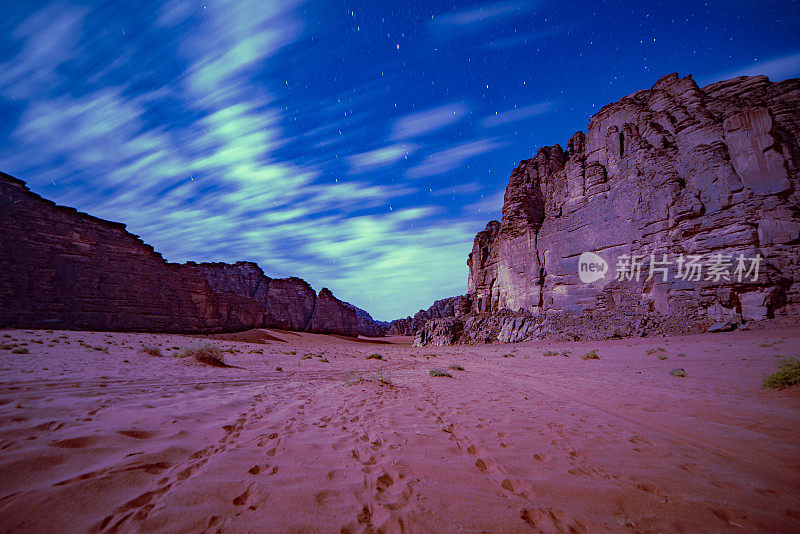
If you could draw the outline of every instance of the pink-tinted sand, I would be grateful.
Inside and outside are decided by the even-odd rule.
[[[0,345],[29,349],[28,355],[0,348],[0,531],[7,532],[483,532],[800,532],[800,390],[762,391],[762,376],[775,370],[778,357],[800,354],[800,333],[788,330],[597,342],[556,342],[413,349],[404,338],[391,338],[391,344],[353,341],[331,336],[263,330],[208,340],[193,336],[0,330]],[[224,355],[235,368],[217,368],[176,357],[177,349],[209,342],[234,351]],[[430,368],[463,365],[448,378],[429,377]],[[164,357],[141,354],[142,344],[160,345]],[[594,348],[601,359],[584,360],[579,356]],[[685,368],[687,377],[670,376],[670,369]],[[386,361],[366,358],[376,352]]]

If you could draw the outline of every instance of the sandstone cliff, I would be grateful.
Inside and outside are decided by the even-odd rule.
[[[469,258],[468,294],[471,300],[469,318],[429,324],[417,343],[446,343],[449,336],[460,342],[486,338],[514,341],[554,334],[582,337],[701,331],[719,321],[754,323],[775,317],[791,322],[800,320],[800,195],[798,188],[800,161],[800,79],[772,83],[765,76],[741,77],[699,88],[693,79],[672,74],[659,79],[651,89],[638,92],[605,107],[590,120],[587,132],[576,132],[563,149],[560,145],[541,148],[532,159],[522,161],[512,173],[505,195],[501,221],[491,221],[475,239]],[[719,254],[732,261],[729,272],[732,276],[738,257],[763,257],[758,280],[702,275],[699,281],[676,277],[677,264],[669,265],[670,275],[648,277],[652,258],[670,261],[697,255],[707,262]],[[584,252],[594,252],[610,266],[605,276],[588,284],[578,277],[578,260]],[[625,256],[643,258],[641,279],[617,280],[615,269]]]
[[[385,336],[390,326],[390,323],[385,321],[377,321],[373,319],[369,313],[362,309],[356,307],[348,303],[344,303],[348,306],[352,307],[356,314],[358,325],[358,335],[368,337],[380,337]]]
[[[169,264],[153,248],[125,230],[125,225],[103,220],[48,201],[29,191],[23,182],[0,172],[0,327],[170,332],[220,332],[262,327],[358,336],[359,324],[355,307],[337,300],[326,288],[317,295],[308,283],[298,278],[271,279],[254,262]]]
[[[435,301],[432,306],[425,310],[420,310],[412,318],[411,316],[392,321],[386,334],[393,335],[412,336],[430,320],[448,317],[459,316],[466,314],[470,310],[469,298],[466,296],[456,296]]]

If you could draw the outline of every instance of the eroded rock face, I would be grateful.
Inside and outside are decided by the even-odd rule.
[[[421,310],[412,317],[409,317],[392,321],[386,334],[391,335],[414,336],[421,327],[429,320],[450,317],[459,317],[468,313],[470,306],[470,300],[469,296],[463,295],[462,296],[450,297],[435,301],[432,306],[425,310]]]
[[[326,288],[317,296],[311,286],[299,278],[273,279],[268,277],[252,262],[168,264],[153,248],[125,230],[124,225],[99,219],[53,203],[31,193],[22,181],[0,173],[0,327],[169,332],[219,332],[261,327],[352,335],[358,335],[358,321],[355,310],[338,300]]]
[[[492,221],[476,236],[469,260],[470,318],[512,309],[529,318],[495,320],[497,337],[516,340],[571,331],[573,323],[590,337],[700,331],[719,321],[759,321],[776,317],[790,321],[800,320],[800,195],[797,184],[800,165],[800,79],[771,83],[765,76],[742,77],[699,88],[691,78],[671,74],[660,79],[651,89],[640,91],[606,107],[590,119],[588,131],[574,134],[563,150],[559,145],[540,149],[532,159],[522,161],[512,174],[505,195],[502,221]],[[686,281],[675,278],[675,264],[666,282],[658,275],[647,281],[650,254],[657,258],[699,255],[706,260],[716,254],[763,258],[758,280],[706,279]],[[583,252],[595,252],[610,265],[607,275],[591,283],[582,283],[578,276],[578,259]],[[645,257],[641,280],[615,281],[618,258],[624,254]],[[465,318],[461,339],[472,340],[473,336]]]
[[[368,337],[380,337],[385,336],[390,326],[389,322],[374,320],[369,313],[364,310],[347,303],[344,303],[353,308],[356,314],[358,325],[358,335]]]
[[[311,325],[311,331],[321,333],[336,333],[356,337],[358,336],[358,322],[355,309],[351,306],[336,299],[331,292],[327,288],[323,288],[319,293],[316,300],[316,304]]]

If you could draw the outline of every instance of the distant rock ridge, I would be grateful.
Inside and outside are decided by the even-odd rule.
[[[444,298],[436,301],[426,310],[420,310],[412,318],[411,316],[395,320],[391,322],[386,335],[391,335],[414,336],[419,329],[428,321],[435,319],[456,316],[460,316],[466,314],[470,308],[470,301],[467,295]]]
[[[125,230],[125,225],[100,219],[54,203],[31,192],[22,181],[0,172],[0,327],[200,333],[234,331],[252,328],[270,328],[357,336],[362,330],[379,336],[383,325],[370,323],[369,314],[337,299],[324,287],[318,294],[301,278],[274,279],[266,276],[258,265],[251,262],[170,264],[149,245]]]
[[[800,97],[800,79],[770,82],[766,76],[740,77],[699,88],[692,78],[670,74],[659,79],[653,86],[608,105],[590,119],[587,132],[574,133],[564,149],[558,145],[540,148],[532,159],[524,160],[512,173],[505,194],[501,221],[491,221],[476,237],[468,261],[468,315],[435,318],[416,330],[418,344],[443,344],[497,340],[514,341],[556,336],[587,339],[649,334],[702,332],[714,323],[759,324],[764,321],[800,323]],[[697,280],[676,277],[676,259],[697,254],[707,265],[717,254],[732,261],[728,274],[733,274],[738,257],[762,257],[758,280],[707,277],[708,270]],[[593,252],[609,265],[607,275],[585,283],[578,276],[579,260],[584,252]],[[616,270],[624,257],[643,257],[643,277],[618,280]],[[671,276],[647,277],[651,258],[662,259],[673,262]]]

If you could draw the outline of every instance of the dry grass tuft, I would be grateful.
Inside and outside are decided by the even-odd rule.
[[[192,348],[185,349],[181,355],[181,357],[191,357],[199,362],[210,366],[219,367],[232,367],[225,362],[222,350],[215,345],[210,344],[206,344],[201,346]]]
[[[778,371],[765,377],[762,386],[765,389],[783,389],[789,387],[800,385],[800,360],[796,357],[784,358],[778,363]]]
[[[148,354],[148,355],[156,357],[163,357],[163,354],[160,348],[154,345],[143,345],[140,351],[142,353]]]

